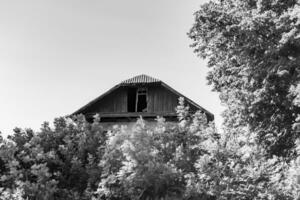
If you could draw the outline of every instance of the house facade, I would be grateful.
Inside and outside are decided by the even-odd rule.
[[[111,124],[126,124],[134,122],[141,116],[148,121],[154,121],[159,116],[163,117],[168,121],[176,121],[177,117],[175,109],[178,104],[178,97],[184,97],[186,105],[189,105],[191,113],[199,110],[205,113],[209,121],[213,121],[214,115],[177,91],[162,81],[152,77],[143,74],[123,81],[73,113],[73,115],[79,114],[83,114],[88,121],[92,121],[94,115],[99,114],[102,123]]]

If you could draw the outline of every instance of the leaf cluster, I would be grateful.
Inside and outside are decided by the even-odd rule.
[[[219,92],[222,102],[228,107],[224,114],[226,127],[235,127],[247,126],[252,132],[256,132],[260,144],[264,145],[270,157],[274,155],[288,157],[295,153],[295,141],[299,137],[293,128],[300,110],[299,104],[295,104],[296,96],[292,89],[298,88],[300,77],[300,6],[298,0],[249,0],[245,1],[233,0],[224,1],[216,0],[204,4],[195,14],[195,22],[189,33],[189,37],[194,41],[192,47],[199,56],[208,60],[208,65],[211,69],[207,77],[214,90]]]

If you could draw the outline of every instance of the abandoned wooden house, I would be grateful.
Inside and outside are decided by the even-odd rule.
[[[182,96],[185,100],[185,103],[190,106],[190,111],[193,112],[200,110],[205,113],[209,121],[214,120],[214,115],[188,98],[178,92],[160,80],[146,75],[139,75],[124,81],[114,87],[73,113],[73,115],[78,114],[83,114],[88,121],[92,121],[94,115],[99,114],[102,123],[106,123],[110,124],[134,122],[141,116],[148,121],[154,121],[159,116],[163,117],[168,121],[176,121],[177,117],[175,109],[178,104],[178,98]]]

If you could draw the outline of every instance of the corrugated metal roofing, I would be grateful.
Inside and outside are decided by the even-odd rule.
[[[152,83],[157,83],[161,82],[160,80],[146,75],[144,74],[140,75],[134,77],[121,82],[121,86],[123,83],[124,85],[131,84],[137,84]]]

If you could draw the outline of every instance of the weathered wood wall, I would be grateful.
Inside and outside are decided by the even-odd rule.
[[[105,96],[92,106],[88,108],[87,113],[90,112],[92,113],[99,112],[114,113],[127,112],[127,89],[125,88],[119,88]]]
[[[175,107],[177,106],[178,102],[178,97],[174,94],[163,87],[161,86],[156,86],[158,87],[153,86],[148,88],[148,111],[151,112],[175,112]]]
[[[178,104],[178,100],[179,96],[170,91],[164,87],[160,85],[157,85],[148,87],[147,106],[147,113],[161,113],[163,112],[168,113],[175,112],[175,108]],[[88,112],[94,113],[98,112],[107,113],[124,113],[128,112],[127,107],[127,101],[128,87],[121,87],[100,99],[99,101],[88,108],[85,113],[90,113]],[[196,108],[190,105],[192,110],[196,110]]]

